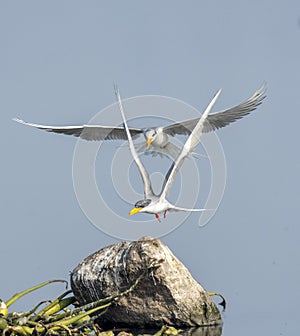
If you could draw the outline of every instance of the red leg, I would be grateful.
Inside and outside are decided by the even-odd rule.
[[[166,218],[167,212],[167,210],[165,210],[164,213],[164,218]]]
[[[159,223],[160,221],[161,223],[161,220],[158,214],[155,214],[155,216]]]

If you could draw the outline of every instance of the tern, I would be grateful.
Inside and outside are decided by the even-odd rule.
[[[128,140],[130,150],[138,169],[144,184],[144,199],[137,202],[128,215],[132,215],[141,212],[155,214],[156,219],[160,222],[161,221],[159,213],[163,213],[165,219],[167,211],[183,211],[187,212],[198,211],[204,211],[209,209],[189,209],[175,206],[169,202],[166,198],[168,195],[177,173],[181,167],[185,159],[196,147],[199,144],[201,136],[203,132],[204,125],[208,115],[220,94],[221,89],[217,92],[187,139],[178,156],[172,164],[167,173],[164,182],[161,193],[157,195],[154,194],[148,172],[147,171],[141,161],[135,148],[129,128],[127,124],[124,112],[120,95],[117,87],[115,85],[115,92],[122,117],[124,126]]]
[[[139,147],[136,151],[154,155],[159,154],[168,156],[173,159],[177,157],[181,149],[170,141],[169,136],[173,137],[177,135],[190,135],[195,126],[199,122],[200,118],[196,118],[188,120],[174,123],[164,127],[144,128],[130,128],[131,138],[135,138],[143,134],[147,142]],[[88,141],[107,140],[127,140],[127,136],[124,128],[115,126],[88,125],[74,126],[52,126],[42,125],[26,122],[20,119],[14,118],[13,120],[23,124],[50,132],[72,135]],[[210,132],[226,126],[242,118],[258,107],[265,97],[266,86],[264,85],[259,89],[249,98],[240,104],[225,110],[208,115],[203,123],[202,132]]]

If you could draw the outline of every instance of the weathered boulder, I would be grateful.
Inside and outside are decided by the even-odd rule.
[[[71,273],[71,284],[74,295],[81,305],[96,301],[111,295],[117,294],[127,289],[142,275],[141,280],[133,291],[123,296],[110,307],[106,313],[99,317],[98,322],[101,326],[110,327],[122,326],[133,327],[159,327],[163,324],[170,323],[178,327],[185,327],[221,324],[221,316],[219,310],[203,288],[193,278],[187,269],[160,240],[149,237],[144,237],[137,241],[131,242],[122,242],[106,247],[84,259]]]

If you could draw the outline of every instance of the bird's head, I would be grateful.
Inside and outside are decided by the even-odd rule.
[[[152,142],[156,139],[157,135],[157,133],[156,129],[147,129],[144,134],[145,138],[146,138],[147,150],[150,148]]]
[[[140,211],[151,203],[151,200],[149,199],[143,199],[145,200],[141,200],[137,202],[136,203],[134,207],[130,212],[129,215],[131,216],[135,214],[136,213],[140,212]]]

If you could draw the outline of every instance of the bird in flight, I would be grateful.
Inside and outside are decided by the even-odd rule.
[[[171,142],[169,136],[173,137],[177,135],[190,135],[201,117],[175,123],[164,127],[146,128],[129,128],[132,138],[135,138],[142,134],[144,135],[146,142],[136,150],[139,152],[149,153],[153,155],[160,154],[169,156],[174,159],[180,154],[181,149]],[[72,135],[88,141],[107,140],[127,140],[126,130],[122,127],[114,126],[90,125],[70,126],[52,126],[42,125],[26,122],[20,119],[14,118],[13,120],[20,123],[50,132]],[[265,95],[266,88],[264,84],[260,89],[255,92],[250,98],[240,104],[228,109],[208,115],[203,124],[202,132],[209,132],[226,126],[242,118],[258,107],[266,96]]]
[[[130,131],[127,124],[124,112],[120,95],[117,87],[115,85],[115,92],[122,117],[124,126],[128,140],[130,150],[136,164],[144,184],[144,199],[137,202],[129,214],[130,216],[139,212],[154,214],[158,221],[161,221],[159,213],[163,213],[165,219],[167,211],[183,211],[187,212],[198,211],[204,211],[209,209],[191,209],[179,207],[172,204],[166,199],[172,186],[176,175],[188,155],[193,152],[197,145],[199,144],[208,115],[220,94],[221,90],[217,92],[201,117],[198,121],[188,137],[178,156],[172,164],[165,177],[164,183],[160,194],[155,196],[148,173],[141,161],[135,148]]]

